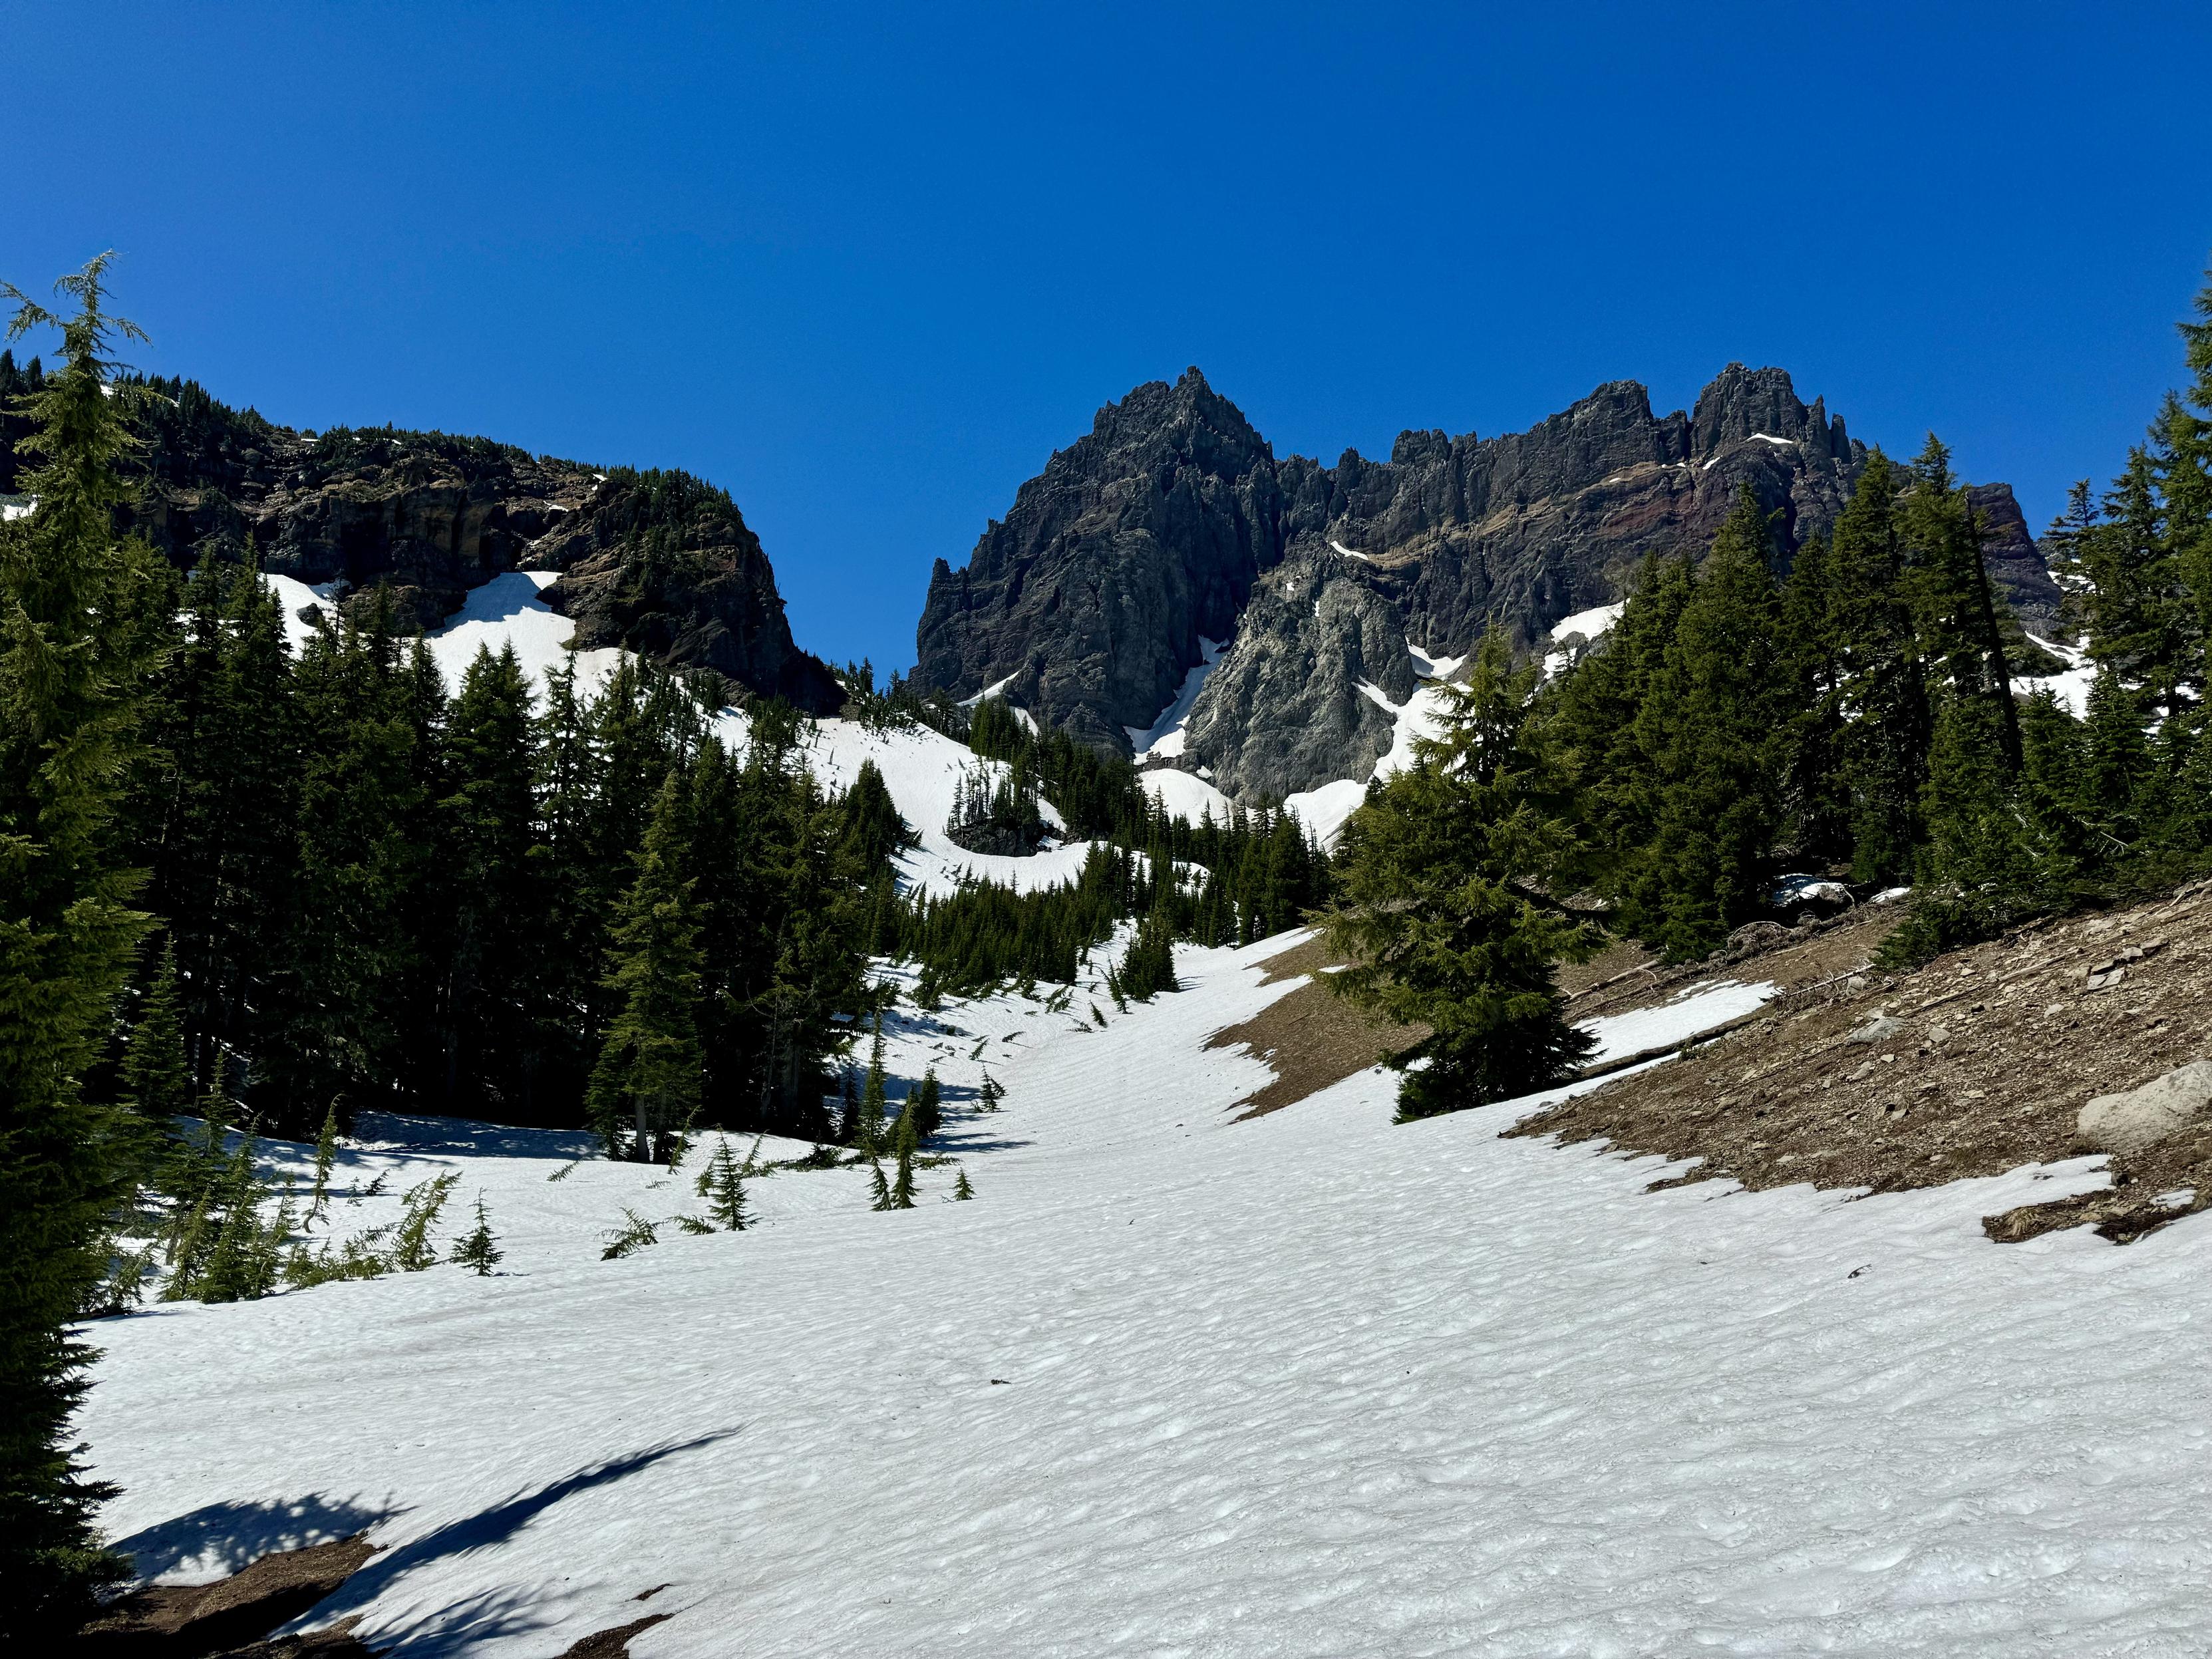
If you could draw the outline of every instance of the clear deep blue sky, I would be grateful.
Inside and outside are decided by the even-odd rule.
[[[0,274],[29,289],[112,245],[119,306],[155,337],[138,361],[297,426],[392,422],[477,433],[583,460],[686,466],[730,489],[772,556],[800,643],[830,657],[905,665],[932,557],[962,562],[987,520],[1110,398],[1196,362],[1283,453],[1383,454],[1401,427],[1500,432],[1524,426],[1611,378],[1643,380],[1660,410],[1685,405],[1726,361],[1781,364],[1863,437],[1909,451],[1933,427],[1973,477],[2012,479],[2039,528],[2076,476],[2109,476],[2180,371],[2175,332],[2212,246],[2212,5],[1285,6],[248,6],[0,3],[7,191],[0,198]]]

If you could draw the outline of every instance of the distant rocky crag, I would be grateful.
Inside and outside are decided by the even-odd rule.
[[[140,497],[130,525],[180,565],[191,565],[209,546],[257,558],[263,570],[334,588],[343,604],[360,605],[380,586],[411,624],[434,629],[460,609],[468,592],[501,573],[526,568],[561,572],[541,597],[574,620],[576,647],[623,646],[679,667],[714,671],[737,694],[776,695],[812,713],[836,712],[844,693],[824,664],[794,646],[769,559],[727,494],[679,471],[600,471],[480,438],[388,428],[299,432],[220,403],[193,381],[145,380],[138,404]],[[28,389],[28,376],[10,360],[0,363],[0,395]],[[10,453],[0,494],[13,492],[18,474]]]
[[[938,562],[918,632],[918,681],[964,696],[996,684],[1040,719],[1089,741],[1124,750],[1172,698],[1206,641],[1233,640],[1191,708],[1182,763],[1240,797],[1279,796],[1366,772],[1391,743],[1392,711],[1413,696],[1420,666],[1408,645],[1432,657],[1463,656],[1493,618],[1531,649],[1561,617],[1620,599],[1646,556],[1703,550],[1745,484],[1778,516],[1783,560],[1834,521],[1869,453],[1819,401],[1806,405],[1783,370],[1732,365],[1703,391],[1692,411],[1656,416],[1640,384],[1614,381],[1528,431],[1491,439],[1408,430],[1383,463],[1347,451],[1333,468],[1297,455],[1278,460],[1252,425],[1193,368],[1172,386],[1152,382],[1100,411],[1091,430],[1021,488],[1007,519],[988,527],[964,569]],[[1977,487],[1991,575],[2025,623],[2047,628],[2059,598],[2006,484]]]

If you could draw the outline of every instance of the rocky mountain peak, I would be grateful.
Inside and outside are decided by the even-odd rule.
[[[1747,368],[1741,363],[1731,363],[1699,393],[1690,418],[1692,452],[1702,459],[1729,444],[1763,437],[1806,444],[1824,459],[1850,455],[1850,443],[1841,419],[1828,420],[1823,399],[1808,407],[1797,398],[1788,372],[1775,368]]]
[[[1127,748],[1126,727],[1149,726],[1201,653],[1201,638],[1224,639],[1233,629],[1258,574],[1279,559],[1280,490],[1272,450],[1233,404],[1214,392],[1194,367],[1174,383],[1151,381],[1099,410],[1091,432],[1051,458],[1043,472],[1021,487],[1006,518],[988,526],[963,570],[937,563],[918,637],[918,680],[966,695],[998,684],[1039,717],[1088,740]]]
[[[918,635],[921,683],[966,696],[996,684],[1047,722],[1116,749],[1151,725],[1202,656],[1201,640],[1231,640],[1188,714],[1182,762],[1236,795],[1281,797],[1338,778],[1362,778],[1393,739],[1393,708],[1413,694],[1419,659],[1463,656],[1493,621],[1532,650],[1562,617],[1618,600],[1646,556],[1703,549],[1746,486],[1780,520],[1784,560],[1839,513],[1867,453],[1820,400],[1804,404],[1785,370],[1730,363],[1701,391],[1691,411],[1656,414],[1641,382],[1613,380],[1524,431],[1487,439],[1413,428],[1399,433],[1386,462],[1346,449],[1332,468],[1300,455],[1275,459],[1263,437],[1193,368],[1175,383],[1149,383],[1100,410],[1091,431],[1021,489],[1006,521],[989,526],[964,570],[938,562]],[[1980,489],[1992,572],[2016,608],[2033,617],[2052,592],[2007,489]]]

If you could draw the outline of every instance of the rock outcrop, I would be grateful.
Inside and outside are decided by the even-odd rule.
[[[1867,453],[1820,402],[1802,403],[1783,370],[1729,366],[1686,411],[1656,416],[1640,384],[1614,381],[1526,432],[1491,438],[1407,430],[1382,462],[1347,451],[1333,467],[1296,455],[1278,460],[1247,420],[1191,369],[1175,386],[1151,383],[1099,412],[1092,431],[1022,489],[1006,520],[989,526],[964,570],[939,562],[918,633],[919,682],[964,696],[994,684],[1048,723],[1112,748],[1149,726],[1200,656],[1200,638],[1233,640],[1191,709],[1182,762],[1237,795],[1280,795],[1366,772],[1390,744],[1395,708],[1413,694],[1421,653],[1462,657],[1492,620],[1531,649],[1560,617],[1620,599],[1646,556],[1703,549],[1746,484],[1778,516],[1783,562],[1839,513]],[[2007,487],[1977,491],[1989,528],[1991,569],[2014,607],[2038,622],[2056,597]]]
[[[1257,576],[1280,559],[1283,503],[1273,453],[1244,417],[1192,368],[1174,385],[1149,383],[1097,412],[1091,432],[1052,457],[1042,475],[1022,485],[1006,520],[989,525],[963,570],[937,561],[918,635],[918,682],[967,694],[996,684],[1039,719],[1085,740],[1127,750],[1127,727],[1148,728],[1201,655],[1200,638],[1225,639],[1234,629]]]
[[[843,692],[824,664],[794,646],[769,560],[728,495],[684,473],[595,470],[477,438],[387,428],[298,432],[221,404],[191,382],[150,381],[143,404],[143,485],[132,526],[180,564],[190,564],[209,544],[257,556],[264,570],[333,588],[356,604],[380,585],[413,624],[433,629],[460,607],[467,592],[503,572],[526,568],[563,572],[544,598],[575,620],[578,647],[622,645],[680,667],[713,671],[738,692],[781,696],[812,713],[835,712]]]

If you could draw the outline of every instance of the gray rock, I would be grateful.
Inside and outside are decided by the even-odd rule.
[[[2076,1130],[2081,1140],[2097,1150],[2123,1155],[2139,1152],[2191,1126],[2212,1105],[2212,1060],[2197,1060],[2130,1091],[2092,1098],[2079,1110]]]
[[[462,605],[469,591],[502,573],[529,568],[564,573],[541,597],[575,619],[577,647],[620,644],[681,667],[713,671],[732,686],[781,696],[813,713],[835,712],[844,693],[824,664],[794,646],[768,556],[727,494],[680,472],[612,471],[604,481],[592,468],[479,439],[386,428],[306,433],[276,426],[181,387],[178,398],[152,398],[141,416],[144,483],[131,525],[178,564],[190,566],[209,544],[256,556],[263,569],[314,584],[341,584],[343,605],[356,616],[380,586],[402,621],[434,629]]]
[[[1046,723],[1101,746],[1128,752],[1125,727],[1148,728],[1201,657],[1200,639],[1229,640],[1259,574],[1281,560],[1283,512],[1275,459],[1263,438],[1192,368],[1173,386],[1151,382],[1098,411],[1091,431],[1021,487],[1006,520],[989,525],[962,570],[937,561],[917,635],[916,683],[965,696],[1005,679],[1008,698]]]
[[[1393,716],[1359,688],[1364,681],[1397,705],[1411,692],[1410,644],[1435,657],[1464,657],[1493,620],[1526,652],[1539,649],[1560,617],[1622,598],[1645,556],[1703,551],[1746,485],[1778,519],[1777,564],[1834,522],[1868,453],[1820,403],[1802,403],[1783,370],[1730,365],[1700,395],[1692,411],[1656,416],[1642,385],[1613,381],[1526,432],[1488,439],[1426,430],[1401,433],[1385,463],[1347,451],[1332,468],[1299,455],[1275,460],[1258,433],[1193,369],[1174,386],[1154,382],[1100,411],[1092,430],[1021,489],[1006,520],[988,527],[963,570],[938,563],[917,635],[919,684],[964,697],[1012,676],[1008,695],[1048,723],[1126,753],[1124,727],[1147,727],[1200,658],[1200,637],[1233,640],[1191,709],[1184,763],[1246,799],[1365,777],[1389,745]],[[1992,577],[2022,612],[2041,621],[2049,580],[2005,486],[1978,489]]]
[[[1847,1040],[1856,1044],[1869,1045],[1892,1041],[1905,1035],[1907,1029],[1905,1021],[1888,1015],[1877,1015],[1849,1033]]]

